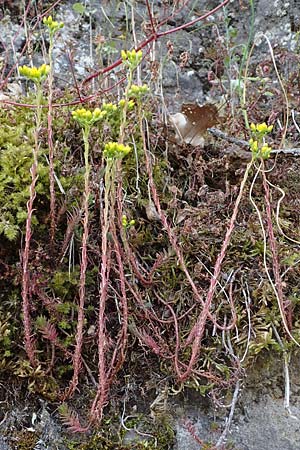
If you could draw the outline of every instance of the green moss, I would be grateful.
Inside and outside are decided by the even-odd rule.
[[[10,312],[4,312],[0,309],[0,372],[5,371],[12,368],[13,349],[14,343],[13,345],[16,329],[16,325],[14,321]]]
[[[35,119],[32,109],[27,108],[0,108],[0,206],[0,235],[2,234],[10,241],[15,240],[23,229],[27,216],[27,209],[26,205],[29,198],[29,188],[31,181],[31,175],[30,170],[33,160],[32,150],[34,145]],[[46,213],[49,201],[49,169],[47,159],[48,152],[47,139],[47,134],[41,133],[38,170],[38,178],[36,188],[35,210],[32,220],[33,227],[43,223],[47,219]],[[60,182],[64,190],[81,184],[82,178],[79,173],[75,174],[64,166],[65,175],[61,177]],[[69,149],[63,146],[62,137],[66,121],[62,124],[63,115],[55,114],[53,122],[53,135],[57,135],[57,129],[61,126],[60,137],[56,142],[60,141],[61,147],[59,151],[64,153],[65,162],[67,165],[66,153]],[[55,171],[60,175],[61,155],[57,155],[55,162]],[[46,111],[43,111],[43,122],[46,123]],[[57,184],[57,196],[62,195]],[[26,102],[30,103],[31,99],[27,97]]]
[[[38,440],[38,437],[35,432],[27,431],[19,431],[21,432],[16,432],[13,437],[15,442],[17,446],[16,448],[19,450],[33,450]]]
[[[144,417],[134,420],[136,428],[137,426],[140,432],[144,432],[140,429],[141,425],[143,430],[147,424],[147,430],[145,429],[145,435],[144,439],[140,434],[136,434],[136,438],[126,442],[126,434],[129,433],[125,430],[118,430],[119,425],[114,419],[105,421],[100,432],[95,432],[87,441],[73,441],[69,440],[64,442],[68,450],[153,450],[157,449],[162,450],[169,450],[173,448],[174,444],[174,432],[170,425],[162,420],[161,424],[150,423],[148,419]],[[127,422],[125,426],[129,426]]]
[[[73,296],[79,281],[79,272],[77,267],[76,270],[70,271],[65,271],[59,270],[55,272],[51,282],[51,286],[56,294],[63,299],[69,298]],[[62,304],[57,307],[63,309],[67,304]],[[60,312],[69,312],[64,310],[63,310]]]
[[[29,187],[31,180],[30,168],[32,164],[32,159],[33,135],[34,131],[31,111],[25,110],[8,110],[0,108],[0,119],[1,123],[0,132],[0,203],[1,207],[0,226],[0,234],[4,234],[9,240],[14,240],[17,236],[20,228],[24,223],[27,217],[26,206],[29,196]],[[45,164],[45,160],[41,162],[38,170],[39,178],[37,186],[37,191],[38,195],[45,195],[48,184],[48,170]],[[33,216],[33,225],[38,224],[38,215]]]

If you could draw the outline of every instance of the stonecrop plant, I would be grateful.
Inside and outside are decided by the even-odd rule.
[[[142,98],[149,92],[149,88],[148,85],[144,84],[141,86],[132,84],[130,88],[128,90],[128,97],[136,99],[137,101],[141,101]]]
[[[90,173],[91,169],[90,160],[90,147],[89,138],[92,126],[96,123],[105,118],[106,112],[96,108],[92,111],[84,108],[80,108],[72,112],[73,119],[78,122],[82,129],[84,145],[84,159],[85,165],[83,206],[82,207],[84,212],[83,221],[83,229],[81,251],[80,273],[79,290],[79,299],[77,323],[76,342],[73,361],[74,367],[73,375],[67,395],[71,395],[77,386],[81,362],[83,338],[84,314],[86,291],[86,275],[88,263],[88,250],[89,228],[89,210],[90,188]]]
[[[31,183],[29,189],[29,199],[27,203],[27,212],[25,238],[25,243],[21,258],[22,272],[22,283],[23,317],[25,340],[25,348],[31,364],[36,367],[37,362],[35,352],[35,345],[32,336],[31,324],[30,287],[31,280],[30,279],[29,262],[31,242],[32,232],[32,218],[34,207],[34,203],[36,196],[36,185],[38,177],[38,165],[40,142],[40,136],[42,121],[42,99],[43,93],[42,88],[42,84],[46,79],[49,73],[50,69],[49,65],[44,64],[39,67],[33,67],[23,66],[19,68],[19,73],[35,83],[36,87],[36,105],[34,141],[34,145],[32,151],[32,164],[30,169],[31,177]]]
[[[48,52],[49,64],[48,91],[48,112],[47,119],[48,125],[47,129],[48,133],[49,166],[50,199],[50,237],[52,250],[54,246],[56,223],[55,217],[56,215],[56,201],[55,182],[54,163],[55,153],[54,148],[52,123],[53,121],[53,106],[54,62],[53,53],[55,38],[59,31],[64,27],[64,23],[53,20],[51,15],[43,18],[43,23],[49,34],[49,48]]]
[[[260,158],[264,160],[269,158],[271,154],[272,149],[266,142],[266,136],[273,131],[273,125],[268,126],[266,123],[257,124],[251,123],[250,128],[252,136],[249,141],[250,147],[252,154],[253,159],[260,159]]]
[[[22,111],[17,128],[9,126],[16,118],[13,114],[6,119],[0,138],[0,199],[7,197],[0,220],[0,230],[5,240],[3,252],[15,261],[12,269],[5,261],[4,270],[13,280],[15,291],[10,297],[18,309],[21,300],[22,306],[19,322],[23,324],[24,343],[16,344],[25,351],[15,374],[31,379],[29,384],[44,394],[48,390],[58,402],[66,401],[85,384],[85,398],[91,399],[90,408],[85,410],[85,425],[63,405],[64,422],[73,432],[86,431],[94,424],[99,425],[110,399],[110,392],[118,372],[120,377],[113,392],[117,399],[119,386],[124,399],[123,416],[126,422],[127,386],[121,385],[121,379],[129,380],[132,366],[139,371],[139,355],[145,357],[143,363],[150,373],[155,364],[160,368],[165,391],[193,385],[202,393],[221,393],[241,379],[247,357],[280,345],[276,336],[285,333],[282,341],[286,347],[298,340],[293,328],[293,308],[297,308],[298,292],[290,302],[288,283],[283,280],[279,257],[287,251],[275,234],[274,223],[279,221],[273,205],[277,197],[270,194],[275,187],[269,180],[269,162],[280,130],[273,130],[272,116],[258,115],[259,101],[251,111],[253,122],[264,116],[266,122],[248,124],[246,98],[242,106],[245,124],[240,124],[242,114],[227,118],[221,125],[233,134],[235,121],[248,132],[246,161],[239,161],[238,169],[223,165],[226,155],[220,159],[216,150],[212,159],[204,151],[183,144],[169,145],[169,132],[157,95],[162,89],[159,63],[150,44],[168,33],[165,17],[159,26],[148,7],[149,20],[143,41],[134,43],[135,50],[120,50],[120,40],[110,46],[119,57],[107,68],[103,58],[99,70],[82,81],[74,63],[72,50],[69,55],[73,86],[64,92],[60,85],[55,89],[57,65],[53,50],[64,24],[43,12],[39,17],[43,38],[42,46],[45,63],[34,68],[24,64],[18,68],[20,82],[29,90],[34,88],[24,103],[10,102],[4,107]],[[2,333],[6,333],[13,315],[8,312]],[[1,340],[10,349],[13,340],[4,335]],[[108,46],[107,37],[99,35],[97,41]],[[172,57],[173,44],[169,42],[167,59]],[[14,241],[17,245],[13,257],[9,246]],[[188,61],[187,53],[182,59],[181,70]],[[245,73],[243,88],[250,79]],[[221,82],[222,94],[228,84]],[[94,30],[90,14],[91,38]],[[22,246],[20,264],[18,242]],[[262,189],[254,189],[258,183],[262,183]],[[294,261],[298,261],[299,253],[297,249]],[[91,39],[90,44],[91,61],[93,52]],[[257,258],[252,266],[248,260]],[[230,104],[223,107],[230,112]]]

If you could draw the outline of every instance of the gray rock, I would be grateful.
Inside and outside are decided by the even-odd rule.
[[[11,450],[11,447],[7,444],[6,439],[6,438],[0,435],[0,450]]]

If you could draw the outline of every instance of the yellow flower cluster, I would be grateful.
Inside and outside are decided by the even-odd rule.
[[[261,157],[264,159],[268,159],[270,156],[272,149],[271,147],[266,144],[261,147]]]
[[[110,142],[106,144],[105,145],[103,153],[103,156],[108,159],[121,159],[131,152],[131,148],[130,146],[126,146],[122,144],[115,142]]]
[[[128,93],[129,97],[131,97],[139,99],[147,93],[149,92],[149,87],[145,84],[141,86],[136,85],[132,85],[129,90]]]
[[[129,111],[134,109],[135,103],[133,100],[129,100],[127,103],[127,108]],[[119,106],[122,108],[124,108],[125,104],[126,104],[126,100],[125,99],[121,99],[119,102]]]
[[[118,122],[119,115],[119,110],[118,106],[110,102],[111,103],[103,103],[101,109],[102,111],[106,113],[106,120],[111,123]]]
[[[257,124],[251,123],[250,127],[251,131],[260,133],[261,134],[266,134],[272,131],[273,129],[273,125],[267,126],[268,125],[264,122],[265,123]]]
[[[45,64],[44,64],[39,67],[33,67],[25,66],[25,65],[20,67],[19,70],[20,75],[22,75],[36,83],[39,83],[44,80],[47,76],[50,70],[50,66]]]
[[[124,228],[128,228],[135,225],[135,220],[133,219],[129,221],[128,220],[125,214],[124,216],[123,214],[122,219],[122,225]]]
[[[249,141],[249,144],[252,152],[254,153],[258,153],[258,141],[255,141],[252,137]]]
[[[96,108],[92,111],[88,110],[84,108],[80,108],[72,112],[72,116],[74,120],[78,121],[80,125],[84,127],[93,125],[96,122],[100,120],[104,117],[105,117],[107,113],[98,108]]]
[[[102,108],[102,110],[107,112],[108,113],[113,113],[117,111],[118,109],[118,107],[114,104],[110,102],[111,103],[103,103]]]
[[[256,159],[260,157],[263,159],[268,159],[270,156],[272,149],[269,145],[265,144],[264,143],[261,147],[258,142],[258,141],[251,138],[249,141],[250,148],[252,152],[254,158]]]
[[[134,48],[132,51],[128,51],[122,50],[121,53],[121,57],[124,65],[126,65],[130,70],[134,70],[140,63],[142,59],[143,54],[141,50],[137,51]]]
[[[52,35],[60,29],[64,27],[64,23],[62,22],[58,22],[53,20],[52,16],[51,15],[47,17],[42,18],[44,19],[43,20],[44,25],[48,27],[50,34],[52,34]]]
[[[250,128],[252,132],[253,137],[249,141],[250,148],[254,159],[262,158],[263,159],[269,159],[272,149],[269,145],[265,143],[265,136],[273,130],[273,125],[268,126],[264,121],[264,123],[258,124],[251,123]]]

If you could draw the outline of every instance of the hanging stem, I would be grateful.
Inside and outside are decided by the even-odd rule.
[[[80,272],[79,295],[78,316],[77,320],[76,343],[73,362],[74,366],[74,373],[65,397],[68,397],[73,394],[78,384],[78,379],[81,366],[83,337],[84,317],[84,308],[86,292],[86,275],[88,259],[87,256],[87,247],[89,235],[89,217],[90,177],[89,148],[89,142],[90,126],[86,125],[83,129],[85,172],[84,204],[83,208],[84,210],[83,231],[82,242],[81,257]]]
[[[101,270],[100,293],[98,319],[98,390],[92,405],[90,415],[91,417],[91,421],[100,421],[102,417],[102,412],[106,399],[108,385],[105,354],[107,346],[107,343],[105,327],[105,311],[108,287],[110,270],[110,266],[111,246],[108,240],[108,236],[110,228],[110,222],[112,219],[112,206],[114,187],[115,162],[113,160],[108,158],[106,161],[104,199],[103,222],[102,228],[101,257]]]
[[[49,159],[49,173],[50,195],[50,240],[52,251],[53,249],[55,235],[56,225],[55,216],[56,218],[56,202],[55,187],[54,164],[54,156],[53,133],[52,124],[53,112],[53,108],[52,104],[53,100],[53,86],[54,74],[52,52],[53,54],[53,35],[54,34],[50,33],[49,56],[49,65],[50,67],[48,84],[49,88],[48,99],[48,137]]]
[[[30,362],[34,368],[37,364],[37,360],[35,354],[35,344],[32,337],[30,308],[31,310],[30,302],[31,296],[29,286],[30,288],[29,260],[31,241],[32,231],[31,227],[32,223],[33,206],[36,195],[36,185],[38,177],[38,164],[39,142],[39,136],[41,125],[41,115],[42,111],[41,107],[42,95],[42,88],[40,83],[36,83],[37,94],[36,101],[36,126],[34,134],[33,161],[30,171],[31,175],[31,182],[29,190],[29,199],[27,203],[27,213],[25,237],[25,244],[22,259],[22,306],[24,330],[25,349]]]

